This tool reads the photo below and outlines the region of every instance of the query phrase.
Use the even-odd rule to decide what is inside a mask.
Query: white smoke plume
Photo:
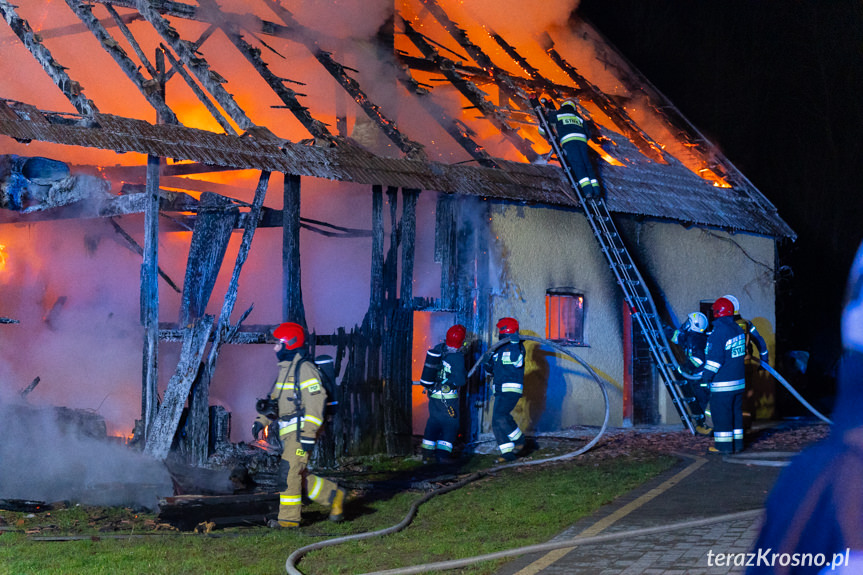
[[[0,484],[0,499],[15,499],[47,502],[70,501],[76,503],[95,505],[118,505],[156,509],[158,497],[173,495],[173,487],[169,473],[162,463],[145,456],[121,444],[112,444],[106,439],[98,439],[87,434],[86,426],[78,426],[59,416],[61,412],[50,408],[36,408],[23,404],[5,403],[0,406]]]

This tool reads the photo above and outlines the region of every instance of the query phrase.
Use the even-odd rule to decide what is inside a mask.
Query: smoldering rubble
[[[156,509],[158,498],[174,493],[171,478],[164,464],[131,449],[121,442],[112,441],[105,432],[104,421],[97,417],[71,416],[65,408],[39,407],[15,402],[0,405],[0,498],[50,502],[69,501],[86,505],[126,506]]]

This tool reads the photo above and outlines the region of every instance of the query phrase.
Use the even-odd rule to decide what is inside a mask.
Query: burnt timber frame
[[[373,216],[372,296],[364,323],[349,334],[316,335],[315,345],[337,345],[337,364],[348,346],[352,349],[344,380],[358,386],[373,383],[366,398],[382,398],[402,412],[380,413],[371,406],[368,415],[374,429],[383,430],[388,454],[406,449],[404,406],[410,407],[410,389],[392,383],[410,381],[404,342],[409,339],[413,309],[450,310],[477,334],[488,334],[487,302],[480,301],[487,278],[475,277],[471,263],[488,255],[480,248],[483,230],[472,230],[458,214],[462,206],[483,198],[520,200],[527,189],[537,201],[577,208],[566,195],[567,185],[558,168],[494,160],[472,138],[469,130],[428,99],[420,99],[433,118],[480,164],[480,168],[427,162],[421,145],[409,139],[348,73],[348,69],[311,40],[313,35],[276,2],[265,0],[284,23],[246,19],[258,28],[238,30],[212,0],[201,0],[201,7],[168,0],[65,0],[68,5],[155,109],[159,125],[100,113],[7,0],[0,0],[0,13],[80,115],[44,112],[25,104],[0,101],[0,133],[24,141],[35,140],[148,154],[146,184],[142,199],[126,197],[103,209],[123,213],[144,203],[146,233],[141,278],[141,316],[146,331],[142,419],[148,452],[165,457],[177,432],[177,409],[192,394],[193,427],[206,417],[206,390],[221,344],[268,341],[268,326],[258,326],[256,334],[239,329],[248,312],[233,326],[230,321],[242,259],[239,255],[217,326],[202,313],[225,251],[200,249],[212,237],[226,242],[228,223],[244,230],[243,241],[246,251],[258,224],[283,226],[283,318],[306,324],[300,286],[299,229],[313,224],[299,217],[300,176],[326,177],[372,185]],[[661,152],[627,116],[556,53],[551,41],[547,51],[578,87],[555,87],[536,73],[524,78],[508,74],[492,62],[432,0],[421,1],[481,67],[475,69],[444,57],[403,19],[404,32],[423,55],[423,59],[395,53],[392,58],[408,68],[396,68],[395,80],[416,93],[426,89],[410,76],[410,69],[436,72],[453,85],[530,161],[539,157],[508,116],[524,110],[509,110],[502,104],[553,88],[559,94],[577,94],[598,106],[634,141],[644,155],[662,161]],[[199,171],[246,167],[262,171],[255,201],[252,206],[217,200],[224,214],[207,200],[191,208],[198,212],[183,293],[181,326],[160,325],[158,318],[158,217],[169,197],[158,185],[165,172],[164,157],[197,161]],[[283,85],[289,80],[272,75],[260,51],[242,37],[243,31],[291,39],[302,43],[406,157],[384,158],[365,152],[343,136],[334,135],[297,99],[301,95]],[[267,129],[256,125],[222,86],[223,79],[196,50],[219,27],[309,133],[317,146],[282,141]],[[435,250],[443,267],[441,301],[431,305],[413,301],[411,284],[418,190],[458,193],[460,198],[444,195],[439,198],[440,251]],[[181,127],[164,98],[164,82],[175,73],[184,79],[226,133],[220,134]],[[184,352],[165,400],[158,406],[155,371],[158,341],[182,339]],[[163,39],[153,66],[125,23],[144,19]],[[285,174],[284,210],[275,215],[260,206],[270,171]],[[165,16],[185,18],[210,24],[195,43],[181,38]],[[150,78],[141,72],[104,27],[112,21],[132,47]],[[390,204],[390,250],[384,255],[383,186]],[[497,84],[502,95],[499,106],[488,101],[478,85]],[[198,463],[207,456],[198,431],[189,450]],[[201,265],[209,277],[190,282],[190,268]],[[111,20],[100,21],[92,14],[94,4],[103,5]],[[512,49],[505,52],[528,71],[529,64]],[[402,219],[397,217],[397,190],[402,189]],[[198,369],[210,339],[212,344],[203,370]],[[120,16],[114,7],[134,9],[134,14]],[[398,281],[399,247],[401,253],[401,285]],[[352,437],[354,447],[367,438]],[[346,429],[355,434],[359,424]],[[227,113],[225,118],[211,100]]]

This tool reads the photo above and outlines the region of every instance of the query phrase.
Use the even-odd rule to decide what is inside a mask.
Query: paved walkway
[[[553,541],[590,536],[611,534],[762,508],[767,495],[782,467],[727,462],[719,455],[693,455],[688,456],[675,468],[577,523],[559,535]],[[719,575],[744,573],[745,568],[734,565],[734,555],[750,551],[758,531],[760,518],[760,514],[750,518],[646,535],[630,536],[603,543],[585,545],[517,558],[499,571],[496,575]]]

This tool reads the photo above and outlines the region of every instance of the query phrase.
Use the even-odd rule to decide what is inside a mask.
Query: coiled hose
[[[285,567],[288,575],[304,575],[295,566],[303,556],[310,552],[339,544],[392,534],[401,531],[411,523],[421,505],[434,497],[460,488],[476,480],[504,469],[560,461],[573,458],[587,451],[595,445],[606,431],[610,415],[610,403],[605,384],[598,374],[582,359],[570,351],[548,340],[532,336],[519,335],[519,339],[535,341],[544,344],[573,359],[585,368],[602,392],[604,403],[604,418],[601,428],[594,438],[579,449],[569,453],[544,459],[510,463],[496,466],[470,475],[453,484],[431,491],[414,502],[406,515],[398,524],[380,530],[339,537],[318,542],[297,549],[288,556]],[[479,359],[470,371],[468,377],[472,376],[475,371],[493,352],[504,344],[507,340],[501,340],[489,348]],[[418,573],[429,570],[427,566],[421,566],[422,570],[409,572]]]

